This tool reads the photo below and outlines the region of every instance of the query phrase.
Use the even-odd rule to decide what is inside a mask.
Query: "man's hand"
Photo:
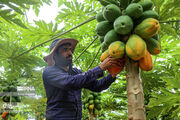
[[[117,66],[122,65],[118,62],[120,61],[116,58],[107,57],[100,65],[100,66],[103,71],[107,70],[110,66]]]

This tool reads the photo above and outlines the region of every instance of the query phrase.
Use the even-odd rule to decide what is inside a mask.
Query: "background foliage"
[[[48,47],[49,43],[44,44],[31,51],[20,56],[18,55],[39,44],[54,37],[55,36],[81,23],[89,18],[94,16],[101,11],[101,6],[97,0],[84,0],[84,2],[78,2],[78,0],[59,0],[58,6],[66,5],[60,11],[55,19],[56,23],[47,23],[43,20],[35,21],[33,27],[26,19],[26,11],[31,5],[37,16],[38,15],[40,6],[44,4],[51,4],[51,0],[17,0],[14,2],[11,0],[0,0],[0,87],[0,91],[10,85],[19,86],[33,86],[35,89],[36,97],[21,96],[22,101],[19,105],[22,112],[14,116],[18,119],[27,119],[31,117],[38,119],[44,118],[46,103],[46,98],[41,75],[43,70],[47,66],[42,57],[49,52]],[[154,66],[153,70],[149,72],[140,72],[143,84],[147,114],[147,119],[158,120],[176,120],[180,119],[180,44],[179,40],[180,36],[180,11],[180,0],[152,0],[154,4],[154,10],[158,12],[161,23],[160,36],[162,47],[162,52],[157,56],[153,56]],[[118,79],[111,85],[109,89],[102,92],[102,109],[101,113],[105,115],[107,120],[125,120],[127,116],[127,106],[126,87],[125,70],[122,73],[118,75]],[[95,27],[98,21],[94,20],[60,37],[62,38],[75,38],[79,40],[79,43],[76,49],[73,57],[75,58],[96,38]],[[78,60],[74,62],[74,66],[79,68],[85,72],[88,68],[95,56],[100,46],[100,42],[96,39],[93,43]],[[92,68],[100,64],[100,59],[101,51],[90,68]],[[87,110],[83,109],[83,120],[87,119],[88,115]],[[61,29],[58,29],[59,23],[63,23],[65,27]],[[0,108],[2,112],[4,108]],[[27,110],[29,112],[22,113]],[[0,103],[3,103],[1,99]]]

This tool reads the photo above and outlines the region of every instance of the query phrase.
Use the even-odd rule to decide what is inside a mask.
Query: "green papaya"
[[[99,104],[95,106],[97,110],[101,110],[101,104]]]
[[[90,99],[89,104],[93,104],[94,102],[95,101],[91,100]]]
[[[147,47],[148,51],[153,55],[156,55],[160,53],[161,51],[161,45],[157,40],[153,38],[148,38],[150,39],[145,39],[145,40]]]
[[[104,13],[100,12],[96,14],[96,19],[98,22],[105,21],[104,16],[103,18],[103,14]]]
[[[100,100],[101,100],[101,96],[98,96],[97,99]]]
[[[157,34],[152,37],[152,38],[156,39],[160,44],[161,46],[161,39],[159,38],[159,34]]]
[[[112,42],[116,41],[120,41],[120,37],[119,36],[115,31],[113,28],[112,30],[111,30],[106,34],[104,38],[104,42],[109,46]]]
[[[100,104],[100,101],[97,99],[94,101],[95,105]]]
[[[152,37],[153,38],[157,40],[159,40],[159,34],[157,34]]]
[[[105,21],[101,21],[103,22],[99,22],[96,27],[95,29],[96,33],[100,36],[105,36],[107,32],[111,30],[112,28],[113,30],[113,24],[109,23],[111,22]]]
[[[104,42],[104,36],[98,36],[99,41],[102,43]]]
[[[133,3],[131,4],[126,8],[125,13],[127,15],[134,19],[136,19],[140,17],[143,12],[143,9],[141,5],[137,3]]]
[[[99,94],[94,92],[93,94],[95,98],[98,96],[98,95]]]
[[[89,95],[88,98],[89,100],[93,100],[94,99],[93,95]]]
[[[85,108],[89,108],[89,104],[87,102],[85,105]]]
[[[131,0],[130,4],[131,3],[137,3],[142,0]]]
[[[106,20],[110,22],[114,22],[116,18],[122,15],[120,8],[116,5],[112,4],[110,4],[106,6],[103,11],[103,16]]]
[[[116,32],[122,35],[129,34],[131,31],[133,27],[133,22],[131,18],[129,16],[125,15],[123,16],[121,16],[116,19],[114,23],[114,28]]]
[[[151,10],[152,9],[153,3],[152,1],[145,1],[141,3],[142,8],[143,6],[143,11]]]
[[[139,18],[141,21],[147,18],[153,18],[158,20],[159,18],[159,16],[157,12],[153,10],[147,10],[146,12],[145,10]]]
[[[110,4],[114,4],[118,5],[119,3],[115,0],[97,0],[99,1],[101,5],[106,6]]]
[[[101,120],[105,120],[105,117],[101,116],[97,119]]]
[[[102,52],[106,51],[108,48],[108,46],[104,41],[101,45]]]
[[[129,4],[130,1],[128,0],[120,0],[120,6],[122,9],[126,9],[126,8]]]

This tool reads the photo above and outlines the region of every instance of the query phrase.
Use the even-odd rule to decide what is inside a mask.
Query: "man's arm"
[[[78,89],[80,89],[84,87],[89,85],[90,84],[94,83],[95,80],[103,76],[103,72],[101,68],[99,66],[97,67],[96,67],[84,73],[82,73],[75,75],[70,75],[67,73],[62,72],[59,70],[52,68],[54,67],[47,68],[44,70],[43,75],[43,80],[49,84],[50,84],[59,88],[66,90],[75,89],[73,90]]]
[[[101,91],[106,89],[114,82],[116,78],[113,78],[111,74],[108,74],[107,76],[99,80],[96,80],[90,84],[84,87],[85,88],[86,88],[92,91],[97,92],[101,92]]]
[[[111,73],[110,75],[109,73],[108,75],[99,80],[95,79],[97,80],[93,80],[95,81],[93,82],[92,83],[85,86],[83,87],[85,88],[95,92],[101,92],[101,91],[106,89],[115,81],[116,77],[112,77]],[[79,72],[77,73],[83,73],[81,70],[77,69],[75,69]]]

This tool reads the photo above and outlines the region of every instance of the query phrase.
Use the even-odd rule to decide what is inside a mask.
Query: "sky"
[[[33,23],[33,20],[43,20],[47,22],[48,23],[52,21],[54,24],[55,22],[55,18],[58,14],[58,12],[60,8],[58,8],[58,0],[52,0],[52,2],[50,6],[46,4],[44,4],[44,5],[40,7],[40,11],[38,17],[36,16],[35,12],[31,9],[28,11],[27,12],[28,21],[31,23]]]
[[[36,16],[34,11],[31,9],[29,11],[25,11],[27,12],[27,16],[28,20],[30,23],[34,23],[33,20],[43,20],[47,23],[51,22],[51,20],[54,24],[55,23],[55,19],[58,14],[58,11],[61,11],[59,10],[65,7],[63,4],[59,9],[58,6],[58,0],[51,0],[52,2],[50,6],[46,4],[44,4],[44,5],[40,7],[40,11],[38,17]],[[82,2],[85,0],[78,0],[78,2]],[[70,1],[72,0],[68,0],[66,1]],[[64,24],[62,23],[61,23],[62,25]]]

